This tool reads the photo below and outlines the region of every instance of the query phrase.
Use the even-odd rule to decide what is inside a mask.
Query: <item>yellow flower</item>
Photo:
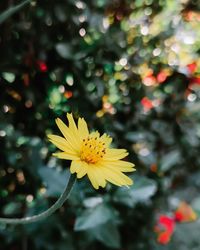
[[[63,134],[64,138],[56,135],[48,135],[49,140],[57,147],[64,152],[53,153],[53,155],[61,159],[71,160],[70,173],[77,173],[77,178],[81,178],[87,174],[88,177],[92,184],[95,189],[100,188],[98,186],[105,187],[107,181],[112,183],[118,186],[128,185],[132,185],[134,183],[130,178],[123,174],[123,172],[130,172],[134,171],[134,164],[126,161],[121,160],[129,154],[125,149],[114,149],[109,147],[111,143],[112,139],[108,135],[104,134],[101,137],[98,131],[89,133],[87,125],[83,118],[78,118],[78,127],[75,123],[72,114],[67,113],[67,117],[69,123],[67,127],[59,118],[56,119],[56,123],[62,134]]]

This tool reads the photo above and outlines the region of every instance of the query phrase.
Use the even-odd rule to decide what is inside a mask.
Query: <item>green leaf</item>
[[[13,7],[12,7],[5,11],[1,14],[0,15],[0,24],[2,23],[11,16],[17,12],[21,9],[27,4],[31,2],[31,0],[27,0],[23,2]]]
[[[21,204],[19,203],[12,202],[8,204],[4,207],[3,212],[5,215],[12,215],[17,213],[20,212],[21,206]]]
[[[55,48],[56,48],[57,53],[63,58],[66,59],[70,59],[74,56],[73,55],[70,45],[66,43],[58,43]]]
[[[197,212],[200,217],[200,197],[198,197],[193,200],[191,205],[192,207],[195,211],[196,212]]]
[[[102,203],[103,202],[103,198],[101,197],[92,197],[84,199],[83,203],[85,207],[90,208],[97,206],[97,205]]]
[[[60,195],[63,191],[66,185],[68,178],[69,177],[67,172],[65,171],[60,171],[56,170],[56,168],[43,167],[39,169],[39,174],[47,186],[47,195],[52,196],[60,196]]]
[[[96,239],[103,243],[106,246],[112,248],[119,248],[121,247],[120,236],[118,229],[116,224],[112,223],[109,222],[94,228],[93,229],[89,231],[92,236]]]
[[[179,245],[178,249],[187,249],[185,250],[194,249],[200,249],[199,235],[200,225],[198,222],[195,222],[191,223],[177,223],[175,232],[174,233],[172,240],[173,245],[172,246],[170,249],[175,249],[177,245],[178,247]],[[187,234],[187,238],[186,236]]]
[[[76,220],[75,225],[75,231],[80,231],[85,230],[99,226],[99,225],[107,223],[109,220],[113,220],[116,216],[116,211],[112,209],[104,204],[101,204],[97,206],[96,207],[85,210]]]
[[[126,138],[127,140],[132,142],[136,142],[140,140],[144,140],[145,138],[145,134],[140,132],[127,132],[125,136],[125,140]]]
[[[126,187],[118,189],[115,195],[114,199],[118,202],[126,205],[132,207],[134,207],[136,203],[140,202],[144,202],[149,200],[155,193],[157,189],[157,186],[155,181],[150,179],[146,177],[140,176],[134,176],[135,183],[130,188],[126,188]]]
[[[180,162],[181,159],[180,154],[178,150],[173,150],[175,151],[172,151],[163,156],[160,163],[160,170],[164,172],[169,170],[169,169],[175,165]]]

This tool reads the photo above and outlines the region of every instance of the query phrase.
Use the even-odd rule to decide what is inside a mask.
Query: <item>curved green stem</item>
[[[9,224],[26,224],[39,221],[46,218],[56,211],[56,210],[60,208],[69,196],[74,184],[76,179],[75,175],[70,175],[69,180],[66,186],[64,191],[59,198],[50,208],[43,212],[37,215],[29,217],[21,218],[0,218],[0,223]]]

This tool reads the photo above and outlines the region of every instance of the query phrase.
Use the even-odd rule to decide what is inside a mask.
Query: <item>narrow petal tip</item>
[[[74,118],[73,117],[72,113],[67,113],[66,115],[68,119],[70,118]]]
[[[55,157],[57,157],[58,153],[53,153],[51,154]]]
[[[130,186],[133,185],[133,180],[129,178],[129,181],[128,179],[126,185]]]
[[[51,136],[53,135],[49,134],[48,133],[47,137],[50,141],[51,140]]]
[[[61,120],[58,118],[55,119],[56,124],[58,124]]]

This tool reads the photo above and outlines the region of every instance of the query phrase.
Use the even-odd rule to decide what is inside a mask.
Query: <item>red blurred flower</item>
[[[200,76],[196,76],[198,77],[192,77],[190,80],[190,85],[196,84],[200,85]]]
[[[190,205],[185,202],[181,202],[178,207],[176,211],[174,213],[174,219],[178,222],[188,222],[195,221],[197,219],[197,215],[194,211]]]
[[[187,11],[183,11],[183,16],[185,20],[189,22],[194,21],[200,21],[200,13],[196,11],[190,10],[189,11],[185,10]]]
[[[143,81],[144,85],[148,86],[152,86],[152,85],[156,84],[156,80],[155,76],[151,73],[150,74],[145,77],[144,77]]]
[[[164,215],[160,215],[159,218],[158,222],[155,228],[155,233],[156,231],[158,235],[157,240],[157,242],[161,244],[167,244],[170,240],[175,228],[175,223],[174,219],[168,216]]]
[[[171,235],[166,231],[164,232],[162,232],[158,235],[157,242],[164,245],[169,243],[170,239],[171,239]]]
[[[198,76],[194,77],[190,78],[190,79],[188,87],[188,91],[186,93],[186,97],[188,93],[189,95],[192,89],[193,90],[197,88],[199,88],[200,82],[200,76]]]
[[[172,217],[164,215],[160,215],[158,219],[158,221],[155,227],[155,231],[157,234],[157,242],[164,245],[169,243],[170,240],[174,232],[176,223],[177,222],[183,223],[184,222],[191,222],[196,220],[197,219],[197,215],[192,208],[192,207],[185,202],[180,202],[180,203],[177,209],[174,213]]]
[[[197,63],[195,62],[192,63],[187,65],[187,68],[190,74],[194,73],[196,71],[197,67]]]
[[[73,92],[71,91],[66,91],[65,90],[64,95],[67,99],[69,99],[73,96]]]
[[[155,173],[158,171],[158,168],[156,164],[152,164],[150,167],[150,170]]]
[[[175,221],[180,222],[183,220],[183,214],[181,212],[177,211],[175,211],[174,214]]]
[[[153,103],[149,98],[145,97],[141,100],[141,103],[145,111],[149,111],[150,110],[154,107],[153,104]]]
[[[45,62],[40,60],[38,60],[37,63],[38,66],[40,71],[43,72],[47,72],[48,68]]]
[[[160,71],[157,76],[157,79],[158,83],[163,83],[166,79],[168,75],[168,73],[167,75],[165,71]]]
[[[168,216],[164,215],[160,215],[159,220],[159,224],[163,226],[170,234],[173,233],[175,226],[175,224],[174,219]]]

